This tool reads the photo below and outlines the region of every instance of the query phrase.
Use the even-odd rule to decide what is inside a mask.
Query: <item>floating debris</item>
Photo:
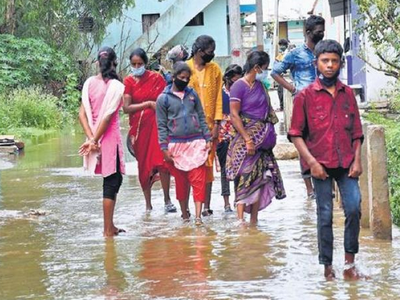
[[[41,210],[32,209],[24,215],[29,216],[44,216],[48,214],[48,212]]]

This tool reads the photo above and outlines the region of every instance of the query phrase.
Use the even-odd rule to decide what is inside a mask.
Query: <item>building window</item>
[[[143,14],[142,17],[142,27],[143,33],[147,31],[148,31],[149,27],[156,22],[156,21],[160,16],[160,14]]]
[[[204,25],[204,14],[205,13],[201,12],[200,13],[196,15],[193,19],[186,24],[186,26],[200,26]]]

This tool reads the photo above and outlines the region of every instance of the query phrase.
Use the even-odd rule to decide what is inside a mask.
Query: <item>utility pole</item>
[[[243,65],[244,60],[244,56],[242,46],[242,33],[241,29],[240,10],[240,0],[228,0],[229,16],[229,25],[230,37],[231,63],[236,64]]]
[[[274,9],[275,7],[274,17],[275,21],[274,23],[274,27],[273,42],[271,54],[271,61],[274,61],[278,50],[279,34],[279,0],[275,0]]]
[[[262,0],[256,0],[256,29],[257,35],[256,33],[257,39],[257,50],[262,51],[264,50],[264,40],[263,35],[264,37],[263,20],[263,13]]]

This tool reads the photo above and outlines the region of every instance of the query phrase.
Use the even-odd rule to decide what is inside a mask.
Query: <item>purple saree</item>
[[[234,180],[235,186],[235,205],[240,204],[245,204],[245,212],[250,213],[252,204],[260,200],[259,210],[266,208],[271,202],[273,197],[280,199],[286,198],[286,196],[280,172],[278,165],[271,149],[267,150],[261,148],[268,131],[269,127],[274,125],[271,122],[275,115],[270,107],[269,97],[260,83],[257,81],[251,89],[243,79],[238,81],[231,87],[231,101],[237,101],[241,102],[241,118],[245,129],[252,139],[256,149],[256,153],[252,156],[248,156],[245,142],[242,136],[236,132],[233,133],[233,137],[228,152],[226,166],[226,172],[228,180]]]

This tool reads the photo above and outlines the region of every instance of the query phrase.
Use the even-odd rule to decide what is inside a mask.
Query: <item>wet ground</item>
[[[374,240],[368,230],[361,230],[360,253],[357,258],[359,268],[372,278],[366,281],[346,282],[340,274],[343,268],[343,219],[341,210],[337,207],[334,218],[335,236],[334,267],[339,275],[335,282],[325,282],[317,257],[317,245],[315,203],[307,199],[298,170],[298,161],[280,161],[288,198],[274,202],[260,214],[258,228],[237,228],[235,214],[225,215],[223,211],[223,200],[219,195],[220,185],[217,177],[213,190],[212,206],[215,215],[205,220],[204,227],[198,228],[192,224],[183,224],[178,213],[164,215],[162,192],[158,183],[153,192],[154,212],[146,215],[144,201],[138,182],[135,163],[129,157],[128,170],[119,197],[115,214],[116,224],[127,230],[126,234],[107,240],[102,237],[101,179],[83,174],[77,150],[82,140],[81,134],[66,133],[42,138],[28,145],[25,152],[16,158],[0,156],[0,173],[0,300],[17,299],[400,299],[400,230],[394,226],[393,242]],[[27,213],[32,209],[44,211],[46,216],[32,216]]]

